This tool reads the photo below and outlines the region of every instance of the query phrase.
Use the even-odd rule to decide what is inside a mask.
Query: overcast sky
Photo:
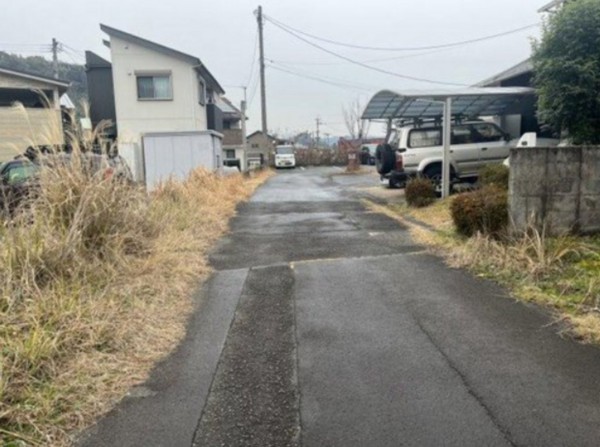
[[[199,57],[224,87],[229,98],[238,105],[244,91],[237,86],[248,85],[249,113],[249,131],[260,128],[260,93],[257,87],[258,63],[251,74],[257,27],[254,12],[261,1],[265,14],[291,27],[323,38],[364,46],[393,48],[420,47],[462,41],[496,34],[541,22],[541,18],[537,11],[546,0],[276,0],[137,0],[4,0],[2,7],[3,26],[0,32],[0,50],[14,52],[38,50],[32,45],[49,44],[53,36],[76,51],[69,50],[60,55],[61,60],[83,62],[83,50],[91,50],[109,59],[109,51],[102,44],[103,35],[98,26],[102,23]],[[305,130],[314,131],[317,116],[323,120],[322,132],[337,135],[346,133],[342,113],[343,106],[359,97],[364,104],[377,91],[383,89],[436,89],[444,86],[407,80],[369,70],[344,61],[314,48],[267,22],[265,28],[265,56],[271,65],[296,73],[295,75],[267,68],[268,128],[283,135]],[[440,51],[379,51],[354,49],[313,41],[329,50],[359,61],[398,58],[394,60],[369,62],[369,64],[391,72],[438,81],[472,85],[526,59],[530,53],[530,39],[539,35],[539,27],[490,40]],[[298,74],[328,81],[334,85],[298,76]]]

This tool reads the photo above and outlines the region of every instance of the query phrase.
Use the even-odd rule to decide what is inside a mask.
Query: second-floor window
[[[137,95],[139,100],[169,100],[173,99],[172,78],[170,74],[136,74],[137,88]]]

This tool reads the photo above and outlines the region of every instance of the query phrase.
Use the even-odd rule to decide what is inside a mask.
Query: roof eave
[[[45,76],[35,74],[12,69],[3,67],[0,67],[0,73],[5,73],[9,75],[36,81],[46,83],[50,85],[50,86],[54,86],[65,91],[70,87],[71,83],[70,81],[53,78],[49,78]]]
[[[474,85],[474,87],[487,87],[493,84],[497,83],[519,76],[528,72],[533,71],[533,64],[531,58],[529,58],[497,74]]]
[[[212,74],[198,58],[198,63],[194,67],[199,74],[208,82],[210,86],[220,94],[224,94],[226,92],[223,88]]]
[[[174,57],[184,61],[192,65],[207,81],[211,86],[221,94],[226,93],[223,88],[201,61],[199,58],[148,40],[131,34],[100,23],[100,29],[110,36],[125,40],[168,56]]]

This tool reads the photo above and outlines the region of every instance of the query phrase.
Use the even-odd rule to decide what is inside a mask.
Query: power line
[[[11,52],[26,53],[30,54],[43,53],[52,53],[52,45],[44,45],[16,44],[0,43],[0,51]]]
[[[77,65],[81,65],[81,62],[76,60],[74,56],[69,52],[63,51],[62,53],[73,62],[73,64]]]
[[[81,54],[85,54],[85,52],[81,50],[75,48],[63,42],[60,42],[61,46],[63,46],[67,48],[76,53]]]
[[[289,34],[313,47],[325,52],[336,57],[367,69],[404,79],[434,84],[464,87],[468,85],[464,84],[432,80],[419,77],[400,74],[366,64],[352,59],[332,51],[310,41],[290,30],[289,30],[267,18],[274,25]]]
[[[252,88],[251,87],[251,91],[248,102],[248,109],[250,108],[252,104],[256,94],[258,88],[259,80],[260,82],[260,77],[257,76],[254,82],[254,84]]]
[[[470,44],[505,36],[516,33],[539,26],[541,23],[531,24],[504,32],[473,39],[437,45],[414,47],[402,47],[398,48],[388,47],[374,47],[357,45],[336,41],[310,34],[285,24],[265,15],[265,19],[276,25],[287,28],[290,30],[313,39],[336,45],[355,49],[381,51],[414,51],[440,49],[448,48]]]
[[[71,59],[76,64],[80,64],[80,62],[75,61],[74,57],[75,58],[79,58],[81,60],[85,60],[85,57],[80,53],[61,43],[61,45],[60,52],[63,53]]]
[[[378,90],[378,87],[371,86],[363,84],[356,83],[351,81],[313,73],[307,71],[301,70],[295,67],[285,66],[287,64],[271,60],[267,60],[273,67],[273,64],[280,66],[290,71],[294,71],[296,74],[306,76],[344,85],[351,87],[358,90],[362,90],[369,91]]]
[[[303,74],[269,64],[267,66],[272,69],[290,74],[299,77],[312,80],[341,88],[347,89],[355,91],[359,90],[366,91],[371,91],[371,89],[364,88],[330,81],[325,79],[319,78],[315,76]]]
[[[254,68],[256,63],[257,57],[256,57],[259,44],[258,36],[258,32],[257,31],[254,41],[253,55],[252,58],[250,72],[246,85],[249,86],[251,82],[254,72]]]
[[[85,57],[85,52],[82,51],[74,48],[60,41],[61,49],[65,50],[65,49],[70,51],[75,54],[79,56],[77,57]]]
[[[439,53],[445,51],[451,50],[453,48],[444,48],[446,49],[441,49],[419,53],[383,58],[378,58],[359,61],[363,63],[382,62],[393,61],[413,58]],[[285,61],[275,60],[275,62],[296,65],[305,65],[326,66],[343,65],[349,63],[348,61],[340,62],[311,62],[289,61]]]

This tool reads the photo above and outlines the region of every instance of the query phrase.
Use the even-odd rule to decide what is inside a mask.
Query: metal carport
[[[390,122],[394,120],[402,120],[443,119],[443,141],[444,145],[443,168],[443,197],[447,197],[449,193],[450,181],[450,167],[449,158],[450,150],[451,118],[473,118],[481,116],[500,116],[510,114],[519,114],[522,110],[524,98],[534,95],[535,89],[523,87],[473,88],[455,90],[417,91],[397,92],[389,90],[383,90],[373,96],[362,115],[362,119],[369,120],[384,120]]]

